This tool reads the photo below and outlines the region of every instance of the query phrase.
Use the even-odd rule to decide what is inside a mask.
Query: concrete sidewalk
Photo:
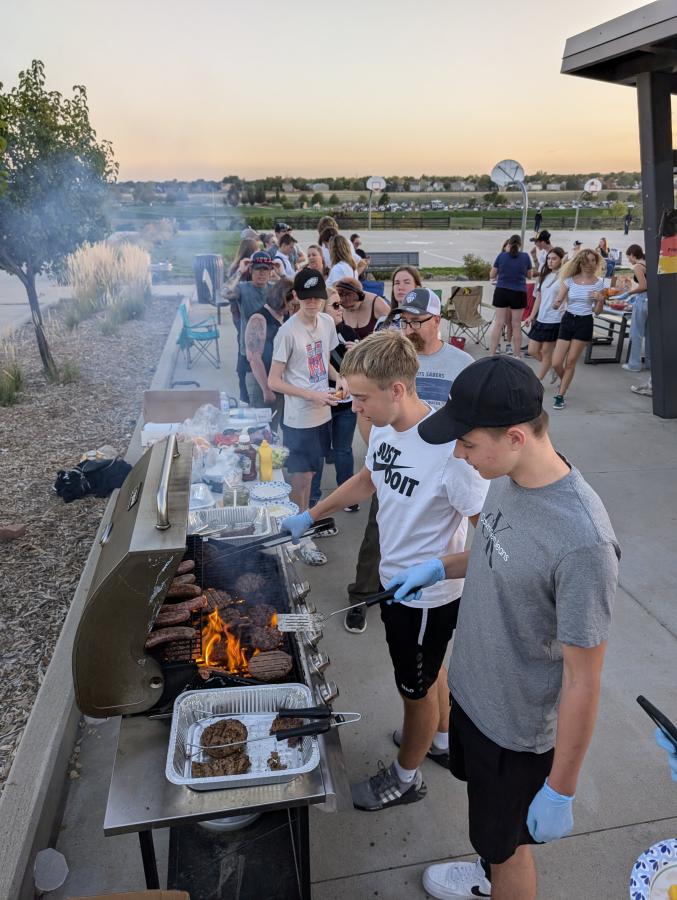
[[[599,722],[578,789],[573,836],[535,850],[543,900],[616,900],[627,896],[628,874],[637,856],[658,839],[677,836],[677,787],[670,779],[664,754],[653,744],[653,726],[634,701],[641,692],[676,720],[674,659],[677,648],[677,610],[674,603],[674,577],[677,570],[677,422],[657,419],[651,413],[650,400],[630,393],[629,386],[639,380],[616,365],[586,366],[580,363],[565,411],[552,413],[552,433],[557,447],[580,468],[607,506],[622,547],[621,583],[606,666]],[[425,898],[420,877],[426,864],[449,858],[473,858],[468,838],[464,787],[433,762],[423,764],[429,794],[422,803],[377,813],[354,812],[333,814],[311,809],[312,862],[315,900],[349,900],[376,896],[390,900]],[[400,723],[401,710],[378,613],[372,610],[364,635],[350,635],[336,619],[326,627],[322,648],[333,660],[327,675],[338,683],[342,695],[336,708],[362,711],[362,722],[340,731],[348,768],[355,780],[373,772],[379,758],[389,763],[395,750],[390,735]],[[143,880],[138,844],[133,836],[104,838],[101,830],[112,751],[103,725],[84,728],[81,777],[72,783],[58,846],[67,858],[72,872],[56,899],[79,893],[140,888]],[[323,568],[300,567],[320,611],[329,612],[344,605],[366,519],[366,507],[356,514],[337,513],[340,535],[321,542],[330,562]],[[226,312],[221,329],[223,369],[217,370],[200,361],[188,373],[180,356],[173,380],[191,380],[235,394],[235,334]],[[324,490],[334,487],[334,467],[325,467]],[[356,463],[361,465],[365,445],[356,437]],[[165,838],[156,832],[156,843],[162,856]],[[472,344],[468,348],[475,357],[482,354]],[[550,408],[552,389],[546,389]]]

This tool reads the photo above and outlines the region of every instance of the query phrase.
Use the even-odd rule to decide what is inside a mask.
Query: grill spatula
[[[376,604],[393,598],[397,588],[390,589],[371,596],[360,602],[332,612],[328,615],[316,613],[303,613],[277,614],[277,627],[280,632],[288,632],[318,631],[331,618],[358,606],[364,605],[368,608]]]

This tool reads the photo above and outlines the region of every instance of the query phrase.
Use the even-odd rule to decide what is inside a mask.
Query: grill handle
[[[168,504],[169,488],[169,482],[171,473],[172,461],[179,456],[176,434],[173,433],[168,436],[156,498],[157,508],[157,519],[156,528],[159,530],[166,530],[170,528]]]

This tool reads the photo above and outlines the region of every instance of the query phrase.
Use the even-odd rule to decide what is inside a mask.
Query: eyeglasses
[[[393,319],[401,328],[405,328],[409,327],[415,330],[421,330],[422,325],[434,318],[431,314],[425,318],[409,320],[410,319],[405,319],[400,316]]]
[[[332,309],[337,310],[341,308],[341,304],[338,302],[333,302],[330,304]]]

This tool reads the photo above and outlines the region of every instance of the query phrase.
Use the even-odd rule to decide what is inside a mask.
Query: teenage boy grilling
[[[393,576],[387,587],[401,586],[395,597],[404,599],[444,578],[466,578],[450,668],[450,768],[455,777],[468,783],[470,841],[481,858],[475,863],[450,863],[428,867],[423,882],[427,893],[438,899],[490,895],[497,900],[535,900],[536,872],[529,844],[556,840],[573,829],[573,804],[579,773],[594,729],[600,690],[600,679],[618,576],[619,546],[603,504],[578,471],[556,452],[547,433],[548,416],[542,409],[543,386],[527,364],[503,356],[480,359],[457,376],[446,406],[419,425],[421,439],[443,447],[456,440],[454,455],[491,482],[471,551],[433,559]]]
[[[312,509],[283,520],[282,527],[297,539],[314,521],[367,499],[376,491],[379,503],[380,578],[382,583],[432,554],[434,546],[459,553],[465,545],[468,516],[474,523],[483,504],[488,485],[478,474],[464,466],[453,456],[453,444],[429,445],[418,436],[418,425],[433,413],[431,407],[417,396],[415,382],[420,363],[412,343],[396,331],[386,331],[368,336],[347,353],[340,368],[353,400],[353,410],[372,424],[365,467]],[[404,704],[403,728],[393,736],[401,746],[396,760],[386,769],[381,762],[378,773],[351,788],[355,807],[371,811],[422,799],[427,791],[418,767],[439,739],[442,743],[437,752],[446,753],[447,692],[444,675],[440,676],[444,657],[455,626],[463,580],[453,578],[425,592],[413,604],[382,605],[381,612],[396,682]]]

